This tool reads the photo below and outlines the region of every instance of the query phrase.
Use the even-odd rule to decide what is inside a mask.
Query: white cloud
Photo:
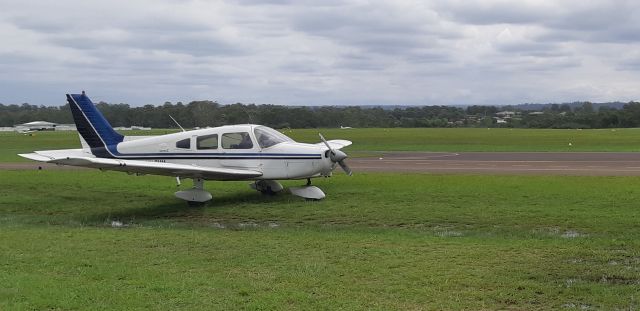
[[[640,58],[637,53],[640,43],[640,23],[636,18],[640,5],[632,1],[516,1],[498,0],[476,1],[451,0],[415,1],[321,1],[162,1],[138,0],[117,2],[64,0],[52,2],[0,0],[0,103],[60,104],[64,93],[85,89],[96,99],[137,105],[210,98],[224,103],[243,102],[278,104],[514,104],[524,102],[633,100],[639,97]]]

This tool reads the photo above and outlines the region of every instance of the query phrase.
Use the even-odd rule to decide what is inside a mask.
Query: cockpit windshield
[[[263,126],[259,126],[254,129],[254,133],[257,140],[261,148],[267,148],[282,142],[293,142],[293,140],[285,135],[271,128]]]

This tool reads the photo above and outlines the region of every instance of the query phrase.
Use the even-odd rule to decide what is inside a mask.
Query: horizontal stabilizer
[[[19,156],[32,160],[43,162],[47,162],[53,159],[36,153],[29,153],[27,154],[18,154]]]
[[[79,149],[62,149],[60,150],[53,150],[35,151],[31,153],[23,154],[17,154],[20,156],[32,160],[43,162],[49,162],[56,159],[72,157],[86,157],[91,155],[87,150]]]

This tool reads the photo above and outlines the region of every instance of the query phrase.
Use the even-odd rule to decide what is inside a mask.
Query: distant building
[[[498,117],[505,119],[508,119],[513,117],[519,113],[512,111],[500,111],[502,112],[497,112],[495,115]]]

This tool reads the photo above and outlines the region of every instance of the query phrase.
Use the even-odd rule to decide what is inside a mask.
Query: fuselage
[[[263,175],[256,179],[299,179],[331,175],[333,164],[329,158],[324,146],[296,142],[282,133],[264,126],[249,124],[226,126],[188,131],[158,136],[144,137],[130,137],[115,145],[111,145],[106,148],[109,155],[113,158],[193,165],[208,167],[215,167],[261,171]]]

